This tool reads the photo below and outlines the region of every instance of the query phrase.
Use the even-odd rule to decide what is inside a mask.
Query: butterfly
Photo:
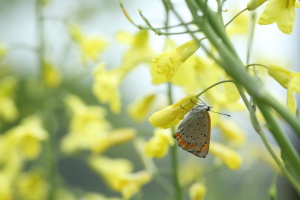
[[[199,157],[204,158],[207,156],[209,149],[211,130],[211,122],[209,112],[211,107],[204,104],[197,104],[188,114],[181,122],[176,133],[174,134],[174,138],[178,141],[178,145],[183,149]]]

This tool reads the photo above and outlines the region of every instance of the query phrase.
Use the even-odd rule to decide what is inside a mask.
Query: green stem
[[[300,180],[300,170],[299,172],[300,166],[300,160],[296,151],[288,140],[284,133],[281,130],[278,124],[274,118],[271,112],[271,111],[266,105],[262,104],[256,104],[259,106],[260,110],[264,117],[267,123],[268,127],[268,128],[272,133],[281,149],[281,153],[287,169],[296,179],[296,180]],[[299,193],[300,195],[300,190],[297,190]]]
[[[45,38],[44,25],[43,10],[43,6],[41,0],[36,0],[35,15],[36,13],[37,35],[38,45],[37,49],[38,49],[37,53],[38,59],[39,73],[41,86],[43,89],[43,97],[44,98],[40,99],[41,105],[40,109],[42,116],[44,119],[44,126],[49,133],[51,133],[51,128],[47,127],[46,123],[49,115],[49,111],[47,109],[47,104],[46,102],[48,94],[47,88],[44,83],[43,78],[45,71],[44,61],[45,55]],[[57,188],[56,177],[56,159],[54,151],[55,149],[55,139],[52,133],[49,138],[45,145],[45,158],[44,163],[45,161],[47,175],[47,179],[50,185],[50,189],[48,195],[48,200],[55,200],[55,192]]]
[[[196,97],[198,98],[199,97],[204,93],[210,89],[220,84],[224,83],[228,83],[229,82],[234,83],[234,81],[232,80],[222,80],[224,81],[220,81],[210,86],[195,96]]]
[[[248,9],[246,8],[241,11],[236,15],[228,22],[225,24],[225,28],[226,27],[234,20],[241,14]]]
[[[183,199],[182,198],[182,189],[180,185],[179,178],[179,173],[178,175],[179,170],[178,159],[178,147],[177,145],[173,145],[171,148],[171,157],[172,171],[173,183],[175,191],[174,192],[174,199],[179,200]],[[168,83],[168,97],[170,106],[172,103],[173,105],[172,96],[172,87],[171,83]],[[175,134],[175,130],[173,126],[171,129],[172,134]]]

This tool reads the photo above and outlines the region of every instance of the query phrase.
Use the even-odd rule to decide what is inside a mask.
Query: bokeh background
[[[103,107],[108,113],[106,118],[114,128],[130,127],[135,129],[138,137],[148,140],[153,134],[154,129],[149,123],[147,119],[141,122],[133,121],[127,111],[127,107],[139,97],[151,92],[161,95],[158,105],[150,111],[149,115],[166,105],[166,99],[163,94],[167,91],[167,84],[152,85],[148,64],[141,64],[127,75],[120,86],[122,107],[120,113],[116,114],[110,111],[109,106],[98,101],[92,91],[93,73],[95,66],[103,61],[107,63],[108,69],[112,69],[122,64],[124,52],[128,49],[128,45],[123,44],[117,40],[117,33],[124,30],[134,34],[139,31],[124,16],[117,0],[96,0],[45,0],[45,5],[43,9],[45,59],[51,62],[59,72],[61,80],[58,86],[49,93],[50,98],[45,99],[40,82],[40,75],[38,51],[39,40],[36,7],[37,2],[32,0],[0,0],[0,44],[6,50],[0,61],[0,81],[8,77],[13,77],[17,83],[14,92],[14,100],[18,110],[18,116],[15,120],[7,121],[0,119],[0,134],[4,134],[12,128],[18,125],[22,119],[33,114],[41,115],[47,130],[57,132],[51,136],[54,141],[51,151],[55,151],[56,161],[53,165],[60,187],[65,188],[72,194],[75,199],[91,199],[84,195],[89,192],[99,193],[108,197],[114,197],[121,198],[120,193],[113,190],[105,183],[104,179],[91,169],[86,160],[90,153],[83,151],[68,155],[60,154],[60,142],[68,131],[70,120],[70,114],[62,103],[62,99],[69,94],[78,95],[87,105],[97,105]],[[276,171],[269,155],[260,139],[252,128],[246,111],[238,113],[229,113],[238,124],[245,134],[246,142],[236,150],[241,155],[243,162],[240,168],[236,170],[231,170],[210,155],[205,159],[201,159],[181,150],[178,151],[181,165],[182,176],[198,176],[198,172],[205,175],[203,179],[207,189],[206,200],[222,199],[252,199],[269,199],[269,190],[273,176]],[[295,71],[299,71],[300,61],[299,55],[300,49],[299,41],[300,27],[299,15],[298,14],[292,35],[284,35],[277,29],[276,25],[264,26],[257,25],[255,35],[252,52],[252,61],[283,66]],[[93,62],[82,62],[79,48],[72,38],[69,29],[69,24],[76,24],[86,35],[101,36],[107,40],[108,46],[102,51]],[[138,24],[144,24],[137,11],[141,8],[144,14],[156,26],[162,26],[164,18],[164,9],[161,1],[157,0],[150,1],[124,0],[123,3],[133,20]],[[139,171],[145,168],[134,146],[134,140],[106,150],[104,155],[111,158],[127,158],[133,163],[135,171]],[[173,199],[154,180],[142,187],[142,190],[132,199]],[[278,199],[300,199],[283,176],[279,174],[277,181]],[[266,76],[266,72],[261,71],[265,87],[284,103],[286,92],[278,83]],[[171,170],[171,161],[169,155],[161,159],[154,159],[156,166],[164,172],[163,176],[172,187],[172,180],[168,175]],[[233,36],[234,43],[243,59],[246,55],[247,33]],[[165,38],[150,32],[150,46],[159,54],[162,50]],[[225,4],[229,12],[224,14],[226,19],[230,19],[229,10],[240,10],[245,7],[247,1],[230,1]],[[35,165],[46,171],[45,162],[38,162],[47,150],[47,145],[43,144],[43,150],[38,158],[25,164],[24,171]],[[185,9],[184,1],[173,1],[183,16],[190,17]],[[179,87],[174,86],[174,100],[176,101],[185,96],[185,92]],[[282,124],[286,132],[295,144],[299,147],[299,139],[295,137],[290,128]],[[217,128],[212,130],[212,140],[222,141],[221,131]],[[181,44],[190,38],[185,35],[171,37],[177,44]],[[49,106],[50,114],[45,117],[40,109],[42,104]],[[268,139],[276,146],[270,134],[267,133]],[[16,199],[31,199],[23,196]],[[186,188],[184,197],[188,199]],[[171,18],[171,22],[176,22],[175,18]],[[0,170],[4,168],[2,163]],[[257,15],[262,11],[258,10]]]

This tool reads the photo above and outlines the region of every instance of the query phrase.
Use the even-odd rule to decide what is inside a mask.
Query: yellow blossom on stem
[[[242,162],[242,158],[236,152],[231,149],[227,147],[222,144],[214,142],[211,142],[210,147],[210,153],[219,158],[220,158],[229,169],[234,170],[238,169],[241,166]]]
[[[16,120],[17,116],[18,118],[19,113],[15,103],[13,99],[14,94],[16,89],[17,83],[16,79],[15,79],[11,77],[6,77],[1,80],[0,81],[0,118],[4,119],[6,121],[10,122]]]
[[[207,190],[205,186],[203,184],[199,183],[194,183],[189,189],[189,194],[190,200],[203,200],[205,196]]]
[[[44,70],[43,71],[43,80],[46,86],[48,86],[50,88],[54,88],[58,86],[61,82],[62,76],[61,78],[61,73],[59,71],[52,63],[48,62],[44,62],[43,65]]]
[[[277,66],[272,65],[268,67],[268,74],[273,78],[280,84],[285,88],[287,89],[287,104],[290,111],[294,114],[295,114],[297,109],[296,102],[294,96],[294,94],[295,92],[300,93],[300,72],[296,73],[290,71],[278,66]]]
[[[121,108],[121,104],[120,95],[118,88],[126,74],[128,73],[128,68],[124,67],[121,67],[110,70],[105,70],[106,64],[102,63],[97,66],[96,67],[94,71],[94,75],[93,92],[100,102],[105,103],[109,103],[110,105],[110,109],[115,113],[119,113]]]
[[[154,136],[145,144],[145,148],[144,149],[145,153],[148,157],[152,157],[161,158],[165,156],[168,153],[169,145],[174,145],[174,140],[169,129],[168,130],[156,129],[154,132]]]
[[[144,120],[149,112],[149,111],[153,105],[154,101],[156,97],[156,95],[154,94],[151,94],[147,95],[143,98],[139,99],[135,102],[132,103],[128,108],[128,112],[131,117],[132,118],[136,121],[140,121]]]
[[[149,44],[149,31],[145,30],[141,30],[134,35],[131,34],[123,31],[119,32],[117,36],[117,39],[122,42],[130,45],[130,47],[124,54],[123,61],[124,65],[128,66],[128,67],[132,68],[143,62],[148,63],[150,63],[152,58],[154,57],[154,52],[151,48]]]
[[[198,104],[199,99],[194,96],[196,95],[192,94],[188,95],[172,105],[169,106],[153,114],[149,119],[149,121],[152,126],[164,129],[169,128],[176,125],[183,119],[185,114],[194,107],[197,102]]]
[[[175,74],[181,64],[183,63],[191,56],[200,48],[200,45],[198,41],[192,40],[190,41],[185,43],[181,45],[174,50],[169,52],[166,52],[158,56],[153,59],[152,64],[156,70],[157,73],[165,75],[166,79],[170,81]]]
[[[93,156],[89,158],[89,163],[92,168],[104,178],[108,186],[112,188],[112,189],[121,193],[124,199],[129,199],[138,192],[139,192],[141,187],[151,181],[151,176],[148,172],[144,171],[137,172],[132,174],[133,168],[132,164],[128,160],[124,159],[111,159],[106,157],[100,156]]]
[[[85,36],[81,29],[78,26],[74,25],[70,25],[69,28],[70,33],[74,41],[78,44],[80,48],[82,53],[81,57],[83,62],[85,63],[88,61],[97,61],[98,59],[99,54],[107,47],[107,42],[104,38],[100,37],[89,37]]]
[[[300,3],[298,1],[294,0],[270,0],[265,9],[261,15],[258,21],[259,24],[263,25],[267,25],[272,24],[276,22],[277,25],[281,32],[285,33],[286,34],[291,34],[291,33],[293,29],[295,18],[296,17],[295,8],[299,8],[300,7]]]

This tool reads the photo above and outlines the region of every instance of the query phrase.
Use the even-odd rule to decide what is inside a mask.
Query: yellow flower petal
[[[295,76],[295,77],[291,79],[288,85],[287,90],[287,104],[290,111],[294,114],[296,114],[297,108],[296,101],[294,96],[294,92],[296,92],[296,90],[299,94],[300,88],[300,76]]]
[[[156,95],[154,94],[150,94],[139,100],[135,102],[134,102],[129,106],[128,111],[130,116],[136,121],[141,121],[145,119],[147,115],[153,104],[156,97]]]
[[[235,84],[230,82],[228,83],[224,83],[223,86],[224,84],[224,89],[225,95],[228,100],[228,101],[233,103],[237,101],[240,97],[240,95],[237,89]],[[232,78],[227,75],[225,78],[225,80],[231,80]]]
[[[295,76],[295,73],[292,72],[281,67],[273,65],[270,65],[268,69],[268,74],[272,77],[285,88],[287,88],[290,80]]]
[[[155,127],[166,129],[178,124],[184,117],[185,114],[191,109],[192,109],[199,100],[199,99],[196,98],[194,94],[190,94],[174,104],[167,107],[153,114],[149,119],[151,125]]]
[[[218,125],[223,134],[229,139],[230,139],[231,143],[235,146],[240,146],[244,144],[245,140],[245,134],[243,130],[234,122],[230,120],[226,119],[223,119],[219,121]]]
[[[174,145],[174,141],[172,136],[170,130],[168,130],[156,129],[154,132],[154,136],[145,144],[145,148],[144,149],[145,153],[148,157],[152,157],[161,158],[165,156],[168,152],[169,145]]]
[[[54,88],[58,86],[60,84],[61,80],[62,79],[61,74],[58,69],[54,66],[53,65],[52,63],[48,62],[44,62],[43,65],[44,68],[43,73],[43,80],[46,86],[51,87],[49,88]]]
[[[203,200],[205,196],[207,190],[205,186],[203,184],[199,183],[194,183],[189,189],[189,194],[190,200]]]
[[[85,63],[88,61],[97,61],[98,57],[98,56],[107,46],[107,42],[104,38],[97,36],[99,37],[88,37],[84,35],[82,31],[78,26],[74,25],[70,25],[69,28],[70,33],[75,42],[78,43],[82,53],[81,58],[84,63]]]
[[[115,113],[119,113],[121,108],[121,103],[119,90],[118,88],[126,74],[128,73],[128,69],[121,67],[110,70],[105,70],[106,64],[102,63],[97,66],[96,67],[94,71],[94,78],[95,80],[93,86],[93,92],[100,102],[105,103],[109,103],[110,105],[111,110]]]
[[[241,165],[242,163],[242,159],[236,152],[229,148],[219,143],[213,142],[211,142],[210,147],[210,153],[217,157],[221,159],[229,169],[234,170],[238,169]]]
[[[280,31],[286,34],[291,34],[294,25],[295,17],[295,0],[271,0],[267,5],[265,9],[261,15],[258,21],[258,23],[262,25],[266,25],[271,24],[276,22],[278,27]]]
[[[174,50],[169,52],[166,52],[154,58],[152,63],[156,69],[157,73],[165,75],[167,79],[167,80],[171,80],[173,76],[174,76],[180,65],[181,64],[183,63],[191,56],[200,48],[200,45],[198,41],[191,40],[191,41],[185,43],[181,45]]]

